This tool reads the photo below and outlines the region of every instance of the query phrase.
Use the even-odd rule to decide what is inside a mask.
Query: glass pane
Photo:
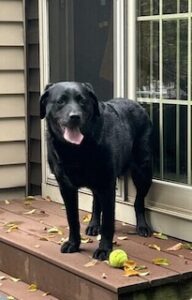
[[[179,1],[175,0],[163,0],[163,14],[173,14],[177,13],[177,2]]]
[[[138,97],[149,98],[156,99],[154,98],[159,98],[159,23],[156,21],[149,21],[145,22],[139,22],[138,27],[138,57],[137,59],[139,68],[138,71],[138,80],[137,93]]]
[[[188,37],[187,32],[187,20],[176,20],[172,21],[164,21],[163,24],[163,99],[174,99],[187,100],[187,70],[188,66],[187,47],[187,43]]]
[[[138,15],[140,16],[155,15],[159,14],[159,0],[139,0],[138,3]]]
[[[146,110],[148,113],[153,124],[153,177],[155,177],[157,179],[161,178],[160,177],[160,145],[159,126],[159,104],[150,103],[142,103],[142,105]]]
[[[181,0],[180,3],[180,11],[181,13],[185,13],[188,12],[188,0]]]
[[[90,82],[93,86],[98,96],[102,100],[110,99],[113,95],[113,1],[109,0],[94,1],[86,0],[83,1],[79,0],[71,1],[73,0],[49,0],[49,44],[50,66],[50,81],[52,82],[64,80],[71,80],[83,82]]]
[[[187,107],[179,105],[164,105],[163,113],[164,115],[164,137],[163,135],[164,141],[164,179],[186,183],[187,181]]]

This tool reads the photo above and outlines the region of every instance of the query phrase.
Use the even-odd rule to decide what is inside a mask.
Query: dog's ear
[[[83,83],[83,85],[86,89],[88,93],[94,101],[94,111],[96,116],[100,116],[100,113],[98,100],[93,88],[91,84],[87,82],[85,83]]]
[[[52,83],[48,83],[50,84],[47,84],[43,93],[40,98],[40,117],[41,119],[45,118],[46,112],[46,108],[47,102],[49,95],[49,88],[54,85]]]

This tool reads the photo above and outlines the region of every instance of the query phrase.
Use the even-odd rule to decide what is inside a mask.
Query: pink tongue
[[[79,129],[80,128],[71,129],[66,127],[64,131],[64,135],[63,136],[65,140],[69,142],[74,144],[78,144],[79,145],[82,141],[84,137],[81,133]]]

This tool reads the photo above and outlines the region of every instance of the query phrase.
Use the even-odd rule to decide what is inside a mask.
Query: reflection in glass
[[[172,181],[177,181],[185,183],[187,182],[187,107],[179,105],[174,105],[164,105],[163,114],[164,118],[163,139],[164,141],[163,145],[164,149],[164,179]]]
[[[159,0],[139,0],[138,3],[138,15],[140,16],[144,16],[155,15],[159,14]]]
[[[50,66],[50,81],[54,82],[64,80],[71,80],[83,82],[90,82],[93,86],[100,100],[106,100],[113,97],[113,10],[113,1],[93,1],[87,0],[81,1],[67,0],[63,1],[59,0],[49,0],[49,44]]]
[[[187,32],[187,20],[175,20],[173,21],[164,21],[163,24],[163,88],[162,95],[164,99],[170,99],[187,100],[187,71],[188,67],[187,44],[188,37]]]
[[[153,177],[156,178],[160,178],[160,143],[159,124],[159,104],[150,103],[142,103],[142,105],[145,109],[150,117],[151,120],[153,124]]]
[[[138,56],[137,60],[138,66],[138,80],[137,93],[138,97],[147,98],[153,98],[151,99],[159,98],[160,94],[159,75],[159,23],[156,21],[147,21],[145,22],[139,22],[138,27]]]
[[[169,14],[184,13],[188,12],[188,0],[179,0],[181,1],[175,0],[163,0],[163,14]]]

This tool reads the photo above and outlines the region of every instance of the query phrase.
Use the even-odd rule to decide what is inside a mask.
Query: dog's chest
[[[87,186],[85,187],[93,188],[98,185],[99,185],[111,176],[110,163],[110,158],[107,154],[106,150],[102,148],[96,147],[81,147],[83,148],[72,149],[66,153],[62,157],[63,164],[63,168],[65,173],[68,177],[70,179],[71,183],[78,187],[82,187]]]

